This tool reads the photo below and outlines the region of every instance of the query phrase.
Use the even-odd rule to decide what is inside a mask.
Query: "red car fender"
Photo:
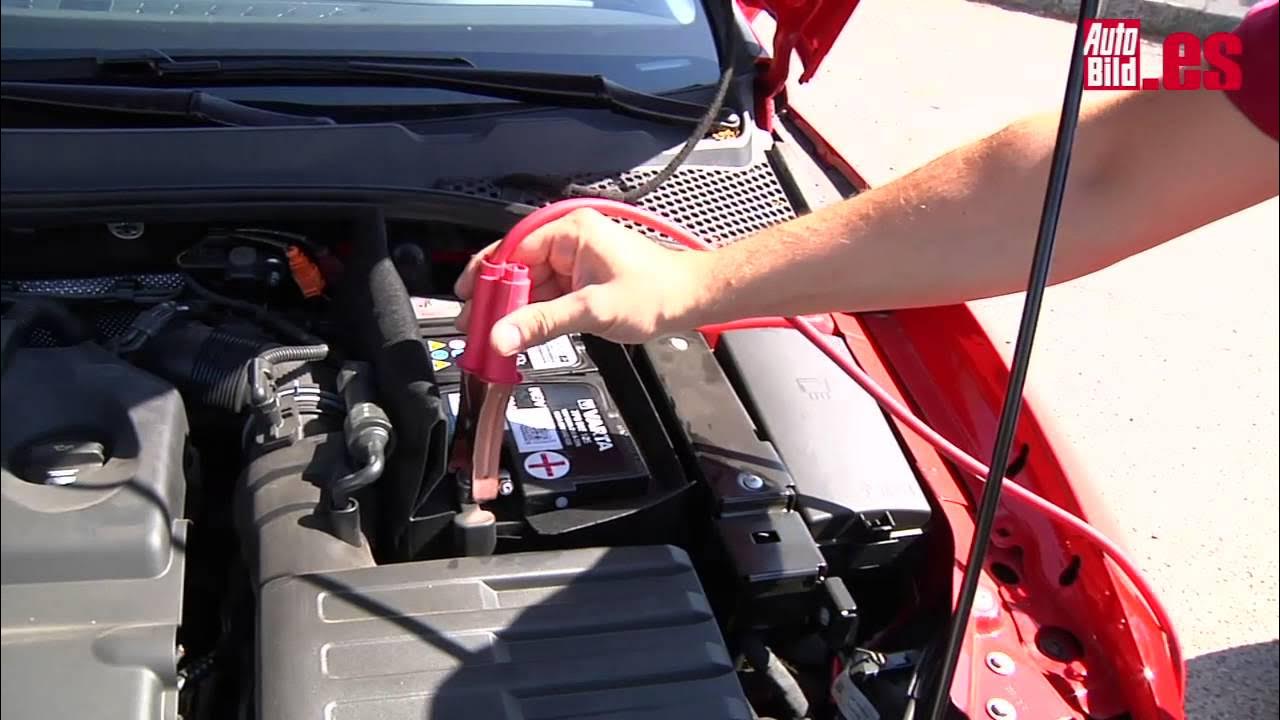
[[[1004,503],[982,585],[987,602],[977,603],[952,690],[952,702],[973,718],[987,717],[990,702],[1002,700],[1012,704],[1021,717],[1048,718],[1108,717],[1127,712],[1136,720],[1179,720],[1184,718],[1185,668],[1171,661],[1164,632],[1135,591],[1092,546],[1022,504]],[[862,367],[937,430],[981,459],[990,455],[1009,372],[993,341],[965,305],[862,315],[834,315],[835,326]],[[1115,540],[1120,536],[1090,480],[1029,389],[1014,445],[1023,458],[1016,480],[1054,504],[1084,519]],[[749,22],[764,10],[775,18],[774,51],[758,86],[760,127],[772,127],[772,98],[785,88],[793,48],[805,66],[801,82],[811,77],[857,4],[856,0],[826,0],[810,3],[776,0],[736,0]],[[957,590],[974,532],[974,503],[981,481],[956,472],[931,446],[895,422],[914,463],[948,526],[951,552],[936,558],[935,591],[953,593]],[[787,118],[814,144],[817,156],[861,191],[870,184],[793,106]]]
[[[751,24],[762,11],[768,13],[776,23],[770,58],[762,59],[756,86],[757,105],[755,109],[758,127],[771,131],[774,113],[774,98],[784,90],[790,74],[790,64],[793,53],[800,59],[802,70],[798,82],[807,83],[814,75],[857,6],[859,0],[735,0],[737,6]],[[756,40],[760,42],[759,36],[752,27]]]
[[[1111,571],[1098,552],[1042,516],[1010,502],[1003,507],[982,587],[996,603],[978,604],[953,688],[952,701],[975,717],[983,716],[991,699],[1004,699],[1030,717],[1107,717],[1127,711],[1136,719],[1169,720],[1183,717],[1183,668],[1172,667],[1162,632],[1130,586]],[[981,457],[990,453],[1009,369],[968,307],[952,306],[860,316],[835,315],[836,324],[859,363],[881,384],[894,391],[936,429]],[[1025,405],[1014,447],[1027,446],[1025,462],[1017,481],[1056,504],[1115,534],[1090,485],[1060,446],[1050,441],[1032,396]],[[929,446],[900,425],[898,430],[948,524],[952,542],[950,586],[937,591],[955,592],[973,533],[973,503],[980,481],[959,474]],[[1007,675],[992,667],[992,653],[1003,653],[1015,670]]]

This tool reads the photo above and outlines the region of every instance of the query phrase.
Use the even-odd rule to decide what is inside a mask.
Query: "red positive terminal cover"
[[[493,350],[490,339],[492,328],[499,319],[529,303],[530,283],[527,266],[515,262],[495,263],[482,260],[472,298],[472,306],[467,329],[467,346],[458,363],[463,371],[487,383],[518,384],[522,378],[516,367],[515,356],[505,357]]]

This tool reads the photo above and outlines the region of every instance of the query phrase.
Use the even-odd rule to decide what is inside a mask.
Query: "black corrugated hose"
[[[281,316],[255,304],[226,296],[216,292],[203,285],[188,273],[183,273],[184,285],[192,292],[208,302],[247,314],[252,319],[284,335],[291,341],[305,345],[320,344],[320,339]]]
[[[62,341],[70,343],[80,342],[86,338],[86,332],[82,323],[62,304],[52,300],[39,298],[24,298],[14,301],[10,310],[5,313],[0,321],[0,375],[7,369],[10,361],[31,331],[37,327],[48,326]]]
[[[812,717],[810,703],[795,677],[770,648],[757,635],[749,635],[743,638],[742,647],[743,654],[752,668],[766,677],[779,693],[790,714],[788,720],[808,720]]]

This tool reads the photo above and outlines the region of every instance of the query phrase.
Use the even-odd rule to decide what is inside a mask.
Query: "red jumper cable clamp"
[[[516,367],[516,357],[503,356],[493,350],[490,340],[491,329],[499,319],[529,303],[530,285],[527,266],[513,262],[491,262],[484,258],[480,264],[472,299],[472,305],[467,330],[467,346],[458,363],[462,371],[488,384],[518,384],[522,379]]]
[[[530,292],[530,283],[527,266],[513,262],[494,263],[484,258],[478,271],[467,330],[467,348],[459,361],[467,388],[467,424],[474,429],[470,470],[470,501],[477,504],[497,499],[499,486],[499,466],[506,408],[513,388],[522,378],[516,366],[516,357],[499,355],[492,347],[490,337],[494,324],[504,316],[528,304]]]

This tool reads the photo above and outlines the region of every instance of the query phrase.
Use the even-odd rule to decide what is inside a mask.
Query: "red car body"
[[[1005,700],[1024,718],[1109,718],[1127,716],[1137,720],[1170,720],[1184,718],[1185,669],[1170,651],[1171,628],[1162,628],[1125,578],[1088,542],[1022,504],[1004,502],[951,693],[953,703],[971,717],[997,717],[988,709],[993,700]],[[966,306],[952,306],[873,314],[834,316],[834,324],[863,368],[942,434],[981,459],[990,456],[1009,370],[990,337]],[[857,6],[857,0],[738,0],[749,20],[766,11],[775,21],[772,56],[761,74],[758,122],[765,128],[773,123],[774,103],[785,91],[792,51],[803,64],[800,83],[811,78]],[[1027,398],[1016,436],[1016,481],[1115,538],[1117,534],[1087,476],[1075,462],[1032,396]],[[949,527],[952,552],[935,557],[934,592],[951,593],[958,588],[974,532],[974,505],[982,483],[952,467],[929,445],[899,423],[898,428]],[[787,117],[814,144],[819,156],[860,190],[868,187],[859,172],[793,107]]]

